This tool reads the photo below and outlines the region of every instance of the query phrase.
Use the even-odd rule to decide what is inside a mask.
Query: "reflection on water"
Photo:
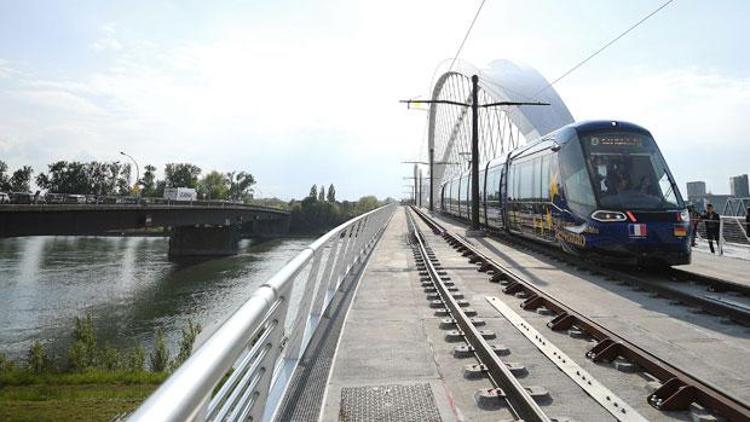
[[[32,342],[38,339],[48,344],[53,354],[64,356],[70,341],[74,317],[91,311],[100,341],[119,347],[129,347],[138,342],[149,349],[155,329],[161,328],[166,334],[172,350],[176,349],[181,330],[190,318],[202,324],[208,332],[232,313],[261,284],[308,244],[310,239],[288,239],[256,243],[245,239],[240,245],[240,255],[199,262],[175,264],[167,260],[168,239],[143,237],[30,237],[0,240],[0,351],[16,359],[22,357]]]

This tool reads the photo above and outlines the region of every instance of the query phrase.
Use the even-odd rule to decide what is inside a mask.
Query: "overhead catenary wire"
[[[466,33],[458,48],[458,49],[452,60],[448,70],[449,73],[455,64],[474,26],[484,5],[487,0],[482,0]]]
[[[562,75],[555,79],[533,95],[535,97],[548,89],[572,73],[599,54],[619,40],[639,26],[647,20],[659,12],[675,0],[667,0],[667,1],[647,15],[621,33],[588,56],[565,72]]]

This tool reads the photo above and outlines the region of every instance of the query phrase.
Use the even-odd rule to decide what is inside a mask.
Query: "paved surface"
[[[750,260],[716,255],[695,250],[692,254],[692,263],[689,265],[676,267],[680,269],[698,274],[722,279],[745,285],[750,285]]]
[[[397,211],[373,255],[360,283],[345,323],[327,389],[323,420],[358,420],[351,415],[381,415],[381,420],[434,420],[434,415],[425,410],[423,419],[399,413],[400,417],[382,417],[383,407],[404,408],[403,399],[392,398],[391,402],[372,410],[378,397],[389,397],[381,392],[386,390],[397,396],[404,391],[423,391],[421,398],[431,395],[441,420],[497,421],[514,419],[505,406],[486,407],[478,404],[475,394],[480,390],[492,387],[488,379],[465,377],[464,366],[477,363],[474,358],[460,359],[454,357],[453,348],[464,343],[447,341],[445,328],[440,326],[440,317],[436,316],[421,285],[407,237],[407,223],[403,209]],[[498,286],[488,282],[486,274],[478,273],[475,267],[447,246],[444,241],[423,228],[429,243],[433,247],[449,276],[487,325],[481,328],[495,332],[498,338],[489,342],[506,346],[510,352],[503,360],[525,366],[527,372],[519,377],[525,386],[539,386],[549,391],[549,398],[539,401],[550,417],[570,418],[580,421],[604,421],[613,419],[606,411],[590,400],[582,390],[564,375],[486,301],[486,295],[498,295]],[[412,400],[414,408],[426,408],[424,400]],[[370,402],[353,397],[368,397]],[[360,409],[350,408],[354,402]],[[659,419],[658,411],[653,414]]]
[[[645,292],[625,286],[529,251],[522,251],[510,248],[491,238],[471,239],[480,249],[500,262],[512,267],[534,284],[613,331],[675,365],[723,389],[743,401],[750,401],[750,329],[727,322],[718,317],[702,314],[693,309],[675,304],[664,298],[654,297]],[[446,227],[457,233],[465,231],[466,226],[454,220],[447,220],[435,215]],[[721,265],[714,271],[725,271],[725,265]],[[699,258],[698,263],[707,262]]]

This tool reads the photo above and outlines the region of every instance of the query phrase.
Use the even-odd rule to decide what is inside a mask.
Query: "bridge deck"
[[[743,259],[733,257],[714,255],[709,252],[693,250],[691,265],[677,267],[680,269],[697,274],[721,279],[748,286],[750,286],[750,253]]]
[[[478,405],[476,392],[492,387],[487,378],[467,378],[464,373],[464,366],[478,363],[474,358],[459,359],[454,356],[453,349],[464,342],[447,341],[447,331],[441,324],[442,316],[436,316],[423,289],[408,240],[407,220],[403,210],[398,210],[370,260],[361,280],[346,318],[328,382],[322,420],[444,420],[513,420],[508,408],[488,408]],[[483,274],[422,225],[422,229],[445,269],[480,318],[486,321],[485,329],[496,332],[498,340],[490,343],[501,343],[512,351],[504,359],[525,364],[531,372],[522,378],[525,385],[542,385],[553,392],[558,400],[545,404],[550,414],[570,416],[577,420],[608,420],[608,415],[601,408],[578,406],[587,397],[569,378],[559,376],[559,370],[545,358],[534,352],[534,346],[519,334],[485,299],[485,295],[498,295],[498,286],[488,282]]]
[[[744,401],[750,401],[750,384],[746,362],[750,357],[750,339],[747,328],[669,301],[589,273],[569,265],[564,265],[532,252],[513,249],[490,237],[472,240],[484,253],[514,268],[527,279],[571,306],[584,312],[592,319],[605,327],[638,344],[665,360],[717,386]],[[708,256],[696,251],[697,263],[691,269],[708,268],[714,276],[724,278],[732,271],[733,266],[724,264],[731,261],[733,265],[744,265],[744,261],[724,257]],[[435,213],[431,215],[457,234],[465,231],[467,226],[452,219],[446,219]],[[747,278],[739,278],[742,282],[747,283]]]

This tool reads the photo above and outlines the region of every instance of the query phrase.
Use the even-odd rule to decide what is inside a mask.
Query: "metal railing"
[[[724,250],[726,246],[730,246],[750,252],[750,229],[745,217],[740,217],[721,215],[721,218],[717,225],[718,233],[718,238],[714,237],[712,239],[715,243],[717,253],[724,254]],[[709,239],[709,232],[706,220],[699,220],[694,233],[697,242],[708,243]]]
[[[393,214],[395,204],[389,204],[348,221],[325,234],[294,258],[264,284],[196,350],[192,356],[182,365],[129,417],[130,421],[272,420],[312,335],[338,289],[353,268],[364,259],[376,243]]]

